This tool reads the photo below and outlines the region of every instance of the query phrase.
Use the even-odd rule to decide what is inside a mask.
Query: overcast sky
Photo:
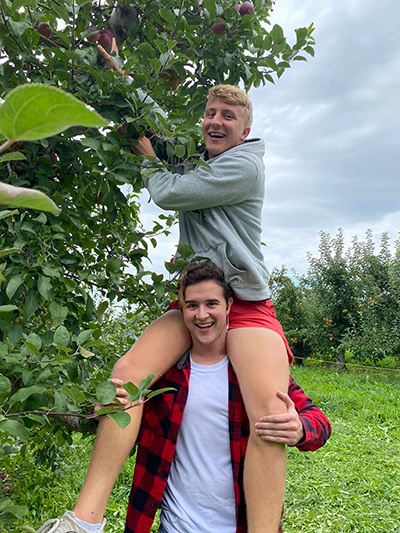
[[[269,85],[250,91],[255,116],[251,137],[263,137],[266,143],[266,189],[263,225],[264,254],[268,268],[286,266],[303,274],[307,269],[307,252],[317,255],[320,230],[336,235],[339,227],[343,227],[348,243],[355,234],[362,238],[367,229],[371,228],[377,240],[382,232],[388,232],[393,242],[397,238],[400,224],[400,0],[277,0],[271,23],[281,24],[290,45],[295,43],[294,29],[315,23],[316,55],[307,62],[296,62],[275,85]],[[161,264],[173,255],[178,236],[177,230],[169,239],[160,243],[152,255],[154,270],[166,273]],[[157,215],[153,204],[143,208],[143,219],[147,228]]]

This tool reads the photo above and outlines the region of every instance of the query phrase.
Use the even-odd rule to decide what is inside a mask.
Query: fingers
[[[119,51],[117,46],[115,37],[113,37],[111,47],[111,52],[116,52],[114,53],[118,56],[119,55]]]
[[[108,67],[112,69],[122,73],[125,72],[121,68],[117,66],[112,57],[102,46],[98,44],[96,48],[97,48],[99,54],[104,58],[106,62]],[[111,52],[114,51],[118,57],[118,49],[116,43],[115,38],[113,38],[113,42],[111,48]]]
[[[123,382],[120,380],[115,378],[111,378],[111,380],[114,384],[116,388],[116,398],[121,404],[126,405],[129,403],[128,398],[127,400],[128,393],[122,386]],[[112,402],[110,405],[114,404],[116,402]]]
[[[289,410],[290,407],[294,407],[294,403],[293,402],[290,398],[288,394],[278,390],[276,394],[286,405]]]

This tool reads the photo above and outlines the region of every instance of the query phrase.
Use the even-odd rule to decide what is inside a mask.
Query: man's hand
[[[151,144],[150,140],[146,137],[139,137],[137,145],[133,145],[130,147],[133,152],[138,156],[153,157],[157,157]]]
[[[115,378],[111,378],[111,380],[114,384],[116,388],[116,395],[115,397],[121,404],[126,405],[129,403],[127,398],[128,394],[128,393],[122,386],[123,382],[120,380]],[[109,405],[116,404],[116,402],[111,402],[113,403]]]
[[[281,443],[291,446],[296,445],[303,437],[304,433],[303,426],[293,403],[289,396],[285,393],[278,391],[277,396],[287,405],[287,412],[284,414],[271,415],[263,417],[255,425],[255,432],[264,440],[272,442]]]
[[[127,398],[128,393],[122,386],[123,381],[119,380],[120,379],[111,378],[111,380],[114,384],[116,388],[116,392],[115,399],[119,401],[122,405],[126,406],[129,402]],[[100,404],[101,403],[97,403],[92,407],[91,414],[96,414],[101,408],[105,406]],[[115,400],[106,406],[112,406],[114,405],[117,406],[119,405]]]
[[[97,49],[99,53],[99,54],[103,56],[106,62],[108,67],[113,70],[115,70],[121,73],[125,73],[123,69],[117,66],[112,56],[109,54],[107,52],[101,45],[97,45]],[[118,48],[116,44],[116,40],[113,36],[111,48],[111,52],[115,52],[116,56],[118,56],[119,52]]]

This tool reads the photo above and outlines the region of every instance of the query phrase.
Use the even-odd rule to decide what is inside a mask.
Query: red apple
[[[177,73],[174,71],[170,69],[166,69],[166,70],[162,75],[163,78],[167,80],[167,84],[174,90],[176,90],[177,89],[179,85],[180,79]]]
[[[92,42],[96,42],[100,39],[101,35],[101,33],[96,26],[93,26],[91,25],[85,28],[86,32],[87,31],[89,30],[94,32],[95,30],[96,32],[97,33],[93,33],[87,36],[88,41]]]
[[[240,13],[240,8],[241,4],[235,4],[234,8]]]
[[[104,31],[105,32],[101,33],[100,37],[98,40],[98,44],[99,44],[104,48],[110,48],[112,43],[112,33],[110,37],[110,34],[108,34],[112,32],[107,33]]]
[[[117,133],[120,135],[126,135],[128,132],[128,124],[126,123],[124,123],[117,128]]]
[[[253,2],[245,1],[240,5],[239,12],[241,16],[243,16],[250,13],[250,12],[254,13],[254,5],[251,3]]]
[[[216,23],[211,28],[214,33],[218,35],[222,34],[226,31],[226,27],[225,23]]]
[[[52,32],[48,23],[44,22],[40,22],[37,27],[38,32],[43,36],[48,38],[51,36]]]

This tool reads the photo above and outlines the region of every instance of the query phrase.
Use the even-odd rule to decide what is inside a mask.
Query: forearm
[[[253,161],[244,159],[239,166],[237,161],[226,156],[222,155],[218,161],[212,161],[209,167],[200,166],[183,174],[183,175],[162,170],[155,173],[152,178],[143,180],[154,202],[163,209],[182,211],[188,211],[196,209],[206,209],[221,205],[228,205],[240,202],[253,195],[253,191],[258,187],[260,177]]]
[[[103,416],[100,421],[91,460],[85,482],[74,509],[75,514],[80,518],[90,523],[97,523],[101,521],[112,489],[122,467],[136,441],[139,426],[143,407],[135,407],[127,411],[131,416],[131,423],[123,430],[111,419]]]

